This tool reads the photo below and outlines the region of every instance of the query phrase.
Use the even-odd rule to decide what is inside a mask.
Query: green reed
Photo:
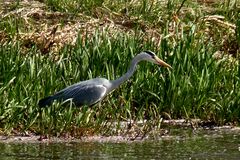
[[[172,64],[173,70],[162,68],[146,62],[141,62],[136,72],[132,78],[111,94],[102,102],[92,108],[85,107],[81,108],[55,105],[42,110],[42,119],[40,119],[40,109],[37,104],[39,99],[52,94],[61,89],[67,86],[80,81],[96,77],[105,77],[113,80],[126,72],[131,58],[142,50],[136,42],[135,37],[119,34],[111,38],[104,35],[95,34],[97,35],[84,43],[79,39],[74,47],[66,47],[60,51],[58,60],[54,60],[51,57],[42,55],[34,48],[26,55],[22,54],[18,45],[13,45],[9,44],[1,46],[0,60],[1,62],[1,111],[1,126],[6,129],[14,128],[20,126],[24,130],[32,127],[39,131],[39,125],[42,124],[48,132],[68,130],[75,125],[83,127],[87,127],[98,124],[100,125],[109,120],[114,121],[120,121],[128,119],[142,120],[145,119],[160,119],[164,111],[174,118],[200,118],[206,120],[213,120],[221,124],[232,121],[238,120],[239,114],[239,66],[228,58],[220,60],[213,58],[214,49],[211,43],[205,45],[201,39],[195,39],[194,33],[187,35],[177,42],[176,46],[170,49],[168,45],[170,42],[166,40],[162,44],[160,52],[150,47],[151,42],[143,49],[149,49],[155,51],[158,56],[163,58],[167,63]]]

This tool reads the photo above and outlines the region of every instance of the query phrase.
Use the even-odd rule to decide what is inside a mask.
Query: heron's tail
[[[40,102],[37,104],[41,107],[43,107],[50,106],[52,103],[54,99],[54,97],[53,96],[49,96],[49,97],[44,98],[38,101]]]

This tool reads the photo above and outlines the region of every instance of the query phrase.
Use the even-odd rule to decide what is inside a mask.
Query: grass
[[[30,15],[30,22],[27,27],[24,18],[20,18],[14,14],[4,17],[0,24],[1,34],[0,59],[0,127],[4,132],[21,131],[31,131],[38,134],[64,135],[69,134],[75,136],[89,135],[99,133],[104,135],[125,134],[131,132],[131,128],[126,130],[121,128],[121,122],[131,120],[135,121],[148,120],[140,129],[142,133],[148,132],[156,126],[160,127],[162,119],[166,117],[175,119],[182,118],[186,119],[199,118],[205,121],[210,121],[221,125],[229,123],[239,123],[240,111],[240,84],[239,51],[240,31],[238,14],[239,4],[235,1],[228,1],[224,3],[202,4],[186,1],[180,1],[176,3],[170,0],[163,3],[145,0],[138,2],[128,1],[120,1],[112,3],[108,1],[70,1],[46,0],[44,9],[51,13],[57,11],[61,12],[66,17],[59,21],[52,19],[51,23],[46,25],[54,25],[61,23],[59,30],[63,29],[64,21],[70,21],[75,24],[79,19],[79,13],[85,15],[86,24],[93,24],[97,18],[101,22],[105,17],[116,23],[122,21],[122,26],[107,24],[103,24],[103,28],[99,25],[91,25],[91,31],[79,30],[75,44],[59,44],[58,51],[53,50],[53,43],[58,44],[55,38],[53,31],[46,39],[40,40],[38,35],[34,37],[24,33],[39,32],[33,28],[38,22]],[[104,77],[110,79],[115,79],[126,72],[131,58],[142,50],[152,50],[161,58],[173,66],[172,70],[161,68],[149,63],[142,62],[133,77],[99,104],[91,108],[86,107],[78,108],[72,106],[66,107],[56,104],[43,110],[38,107],[38,100],[76,82],[96,77]],[[4,9],[13,11],[23,6],[19,1],[11,5]],[[214,15],[216,14],[224,16],[224,20]],[[46,21],[45,17],[40,17],[40,21]],[[212,8],[206,11],[204,7]],[[37,30],[42,30],[41,25]],[[126,19],[129,23],[123,23]],[[48,41],[54,41],[49,45]]]

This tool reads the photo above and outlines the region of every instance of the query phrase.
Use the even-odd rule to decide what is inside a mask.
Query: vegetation
[[[238,1],[227,0],[222,3],[215,1],[164,1],[146,0],[138,1],[80,0],[45,0],[32,2],[22,1],[11,1],[1,2],[0,12],[1,16],[0,28],[0,127],[3,133],[10,133],[14,131],[30,131],[37,134],[43,133],[57,135],[69,134],[75,136],[98,134],[107,135],[132,133],[132,128],[121,127],[123,121],[143,121],[143,125],[133,128],[143,134],[156,127],[160,128],[162,119],[199,119],[217,124],[238,124],[240,120],[240,69],[239,65],[240,55],[240,5]],[[41,109],[37,106],[38,100],[72,84],[80,81],[96,77],[105,77],[109,79],[117,78],[126,72],[131,58],[142,50],[151,50],[174,68],[172,70],[164,69],[148,63],[142,63],[132,78],[109,96],[101,103],[90,108],[86,106],[78,108],[72,105],[68,107],[55,104],[49,108]]]

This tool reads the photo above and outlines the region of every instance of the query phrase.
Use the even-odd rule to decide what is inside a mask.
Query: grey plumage
[[[112,91],[132,76],[136,68],[137,63],[143,60],[145,60],[150,61],[159,65],[160,65],[171,68],[171,66],[166,63],[158,58],[153,52],[149,51],[144,51],[134,57],[132,61],[129,69],[127,73],[126,73],[121,77],[115,80],[110,81],[104,78],[96,78],[80,82],[72,85],[62,90],[51,96],[44,98],[39,101],[39,106],[42,107],[48,106],[52,104],[54,100],[61,101],[65,101],[69,99],[77,106],[88,105],[92,105],[104,99],[107,94]]]

